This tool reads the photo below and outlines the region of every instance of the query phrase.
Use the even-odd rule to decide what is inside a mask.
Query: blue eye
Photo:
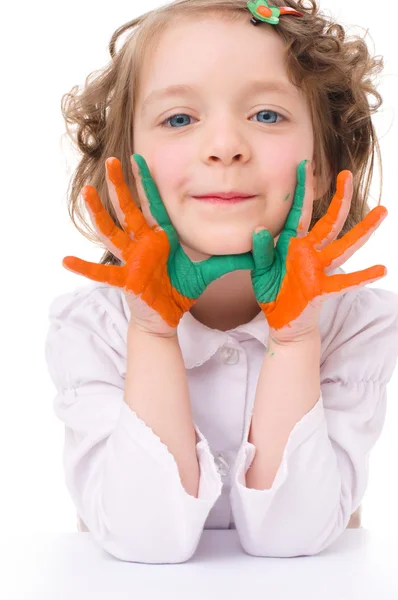
[[[276,115],[280,117],[282,121],[286,118],[285,117],[276,111],[265,109],[262,110],[255,114],[257,115],[263,113],[266,115]],[[259,122],[263,122],[267,124],[272,124],[276,122],[274,121],[270,121],[268,117],[267,120]]]
[[[173,119],[178,118],[178,125],[184,125],[183,120],[181,117],[193,118],[188,115],[184,113],[178,113],[165,119],[160,125],[163,127],[167,127],[167,124]],[[255,114],[257,115],[263,113],[267,115],[277,115],[283,122],[286,118],[276,111],[271,110],[267,109],[263,109]],[[259,121],[265,124],[273,124],[277,121],[270,120],[268,117],[266,121]],[[170,127],[173,128],[180,128],[178,127]]]
[[[176,114],[171,116],[164,120],[161,124],[162,127],[166,127],[166,125],[171,119],[175,119],[177,116],[179,119],[179,125],[181,125],[181,117],[185,117],[192,118],[185,114],[183,113],[179,113],[181,114]]]

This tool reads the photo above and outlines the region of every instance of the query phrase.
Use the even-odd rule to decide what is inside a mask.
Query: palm
[[[386,207],[378,206],[370,211],[364,219],[340,239],[335,239],[346,219],[350,208],[352,189],[352,177],[350,171],[341,171],[337,179],[337,189],[326,215],[319,220],[308,234],[308,230],[311,219],[313,201],[312,194],[313,186],[306,181],[306,174],[312,173],[303,160],[298,167],[298,182],[293,204],[275,248],[273,236],[265,229],[253,235],[253,253],[255,266],[251,274],[253,286],[257,300],[267,318],[269,325],[283,335],[301,334],[313,326],[322,303],[326,298],[346,292],[380,279],[387,273],[384,265],[376,265],[355,273],[327,275],[332,269],[344,263],[358,248],[362,246],[387,215]]]
[[[188,311],[211,282],[231,271],[253,268],[253,258],[250,252],[239,255],[213,256],[199,263],[193,263],[182,248],[177,233],[170,220],[162,200],[143,157],[135,155],[136,162],[139,166],[141,180],[152,214],[159,226],[150,227],[141,211],[135,204],[123,177],[122,168],[119,159],[111,158],[107,160],[108,175],[116,190],[119,207],[120,220],[123,230],[116,225],[102,204],[95,188],[91,186],[84,186],[82,193],[91,212],[92,219],[101,238],[118,258],[126,264],[121,266],[96,264],[71,256],[63,258],[63,265],[70,270],[94,280],[123,288],[126,292],[142,299],[148,307],[154,310],[172,327],[176,326],[184,312]]]

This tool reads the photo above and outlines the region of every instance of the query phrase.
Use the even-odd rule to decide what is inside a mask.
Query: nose
[[[203,138],[202,143],[201,152],[203,161],[209,164],[220,162],[227,166],[235,162],[246,162],[251,157],[251,151],[249,143],[237,126],[233,124],[231,119],[224,119],[224,125],[220,124],[220,118],[217,123],[214,121],[210,124]]]
[[[209,156],[209,162],[220,162],[220,161],[225,164],[230,164],[233,162],[242,161],[243,159],[243,154],[241,153],[235,155],[230,158],[230,153],[228,154],[224,152],[220,152],[216,154],[218,155],[213,155]]]

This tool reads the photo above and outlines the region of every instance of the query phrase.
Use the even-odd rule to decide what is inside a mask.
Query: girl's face
[[[202,260],[212,255],[237,254],[252,250],[252,234],[257,226],[265,226],[275,238],[282,230],[293,201],[298,163],[305,159],[313,160],[313,134],[310,110],[305,97],[288,79],[284,62],[285,51],[283,42],[269,24],[252,26],[249,13],[246,22],[231,23],[213,18],[175,24],[163,32],[155,51],[144,60],[134,114],[133,150],[145,158],[184,250],[193,261]],[[196,200],[194,196],[231,190],[256,196],[250,200],[233,204],[213,204]],[[175,85],[186,86],[186,91],[176,90],[166,95],[159,90]],[[144,203],[142,209],[149,224],[155,223]]]

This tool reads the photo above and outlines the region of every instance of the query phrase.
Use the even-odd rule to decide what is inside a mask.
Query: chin
[[[181,242],[182,247],[188,256],[194,261],[204,260],[212,256],[239,254],[243,254],[252,250],[252,241],[242,240],[240,241],[236,240],[228,240],[218,239],[216,240],[197,241],[197,243],[191,242],[189,246]]]
[[[208,252],[212,255],[230,255],[243,254],[252,251],[252,244],[238,244],[216,244],[212,245],[212,250]]]

